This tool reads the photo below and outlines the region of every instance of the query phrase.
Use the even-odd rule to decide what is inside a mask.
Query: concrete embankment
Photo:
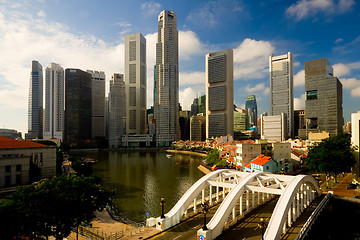
[[[205,174],[211,173],[212,171],[208,169],[201,165],[200,166],[199,164],[198,169],[204,173]]]
[[[190,155],[201,157],[206,157],[207,155],[207,154],[195,152],[189,151],[184,151],[176,150],[168,149],[170,150],[166,150],[166,152],[173,153],[177,153],[181,154]]]

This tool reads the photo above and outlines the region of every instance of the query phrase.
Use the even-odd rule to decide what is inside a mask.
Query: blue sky
[[[140,32],[147,38],[147,90],[148,106],[152,105],[153,75],[153,66],[155,62],[155,46],[157,30],[157,16],[164,8],[177,13],[180,47],[180,102],[187,111],[195,95],[205,93],[205,54],[228,48],[234,49],[234,100],[236,105],[243,106],[247,95],[256,94],[259,112],[269,111],[269,91],[268,60],[269,54],[280,55],[291,51],[294,55],[295,109],[304,108],[304,62],[325,57],[333,65],[335,74],[343,83],[343,105],[345,122],[350,121],[350,114],[360,110],[360,2],[353,0],[308,0],[290,1],[274,0],[252,1],[221,0],[207,1],[138,1],[110,0],[106,1],[64,0],[0,0],[0,126],[27,132],[27,107],[30,70],[32,60],[37,60],[45,67],[54,61],[65,68],[93,69],[105,71],[108,81],[114,72],[124,72],[124,35],[128,33]]]

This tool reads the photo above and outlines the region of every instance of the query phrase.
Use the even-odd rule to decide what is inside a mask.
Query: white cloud
[[[347,78],[349,79],[344,78],[340,80],[344,89],[350,89],[350,95],[353,97],[360,97],[360,80],[353,78]]]
[[[181,105],[183,110],[189,110],[191,109],[191,105],[194,99],[197,95],[197,91],[196,93],[192,88],[188,87],[189,88],[185,88],[183,91],[179,91],[179,99],[180,105]]]
[[[334,65],[333,64],[333,68],[334,76],[339,77],[345,76],[346,75],[350,73],[350,68],[347,66],[341,63],[339,63]]]
[[[38,18],[39,17],[45,18],[47,16],[45,12],[46,11],[40,10],[37,14]]]
[[[149,2],[145,2],[141,4],[141,9],[145,14],[145,15],[149,17],[151,16],[155,16],[159,14],[160,13],[161,5],[161,4],[156,2],[150,1]]]
[[[294,62],[293,65],[293,67],[297,67],[301,65],[301,63],[297,61],[298,62]]]
[[[305,94],[303,94],[299,97],[301,98],[294,98],[294,110],[304,110],[305,108]]]
[[[301,86],[305,85],[305,71],[303,70],[299,71],[294,77],[294,87]]]
[[[234,50],[234,78],[235,80],[244,78],[249,79],[256,79],[265,77],[268,73],[269,56],[271,55],[275,48],[267,41],[259,41],[247,38],[236,48]]]
[[[290,17],[294,17],[299,20],[309,17],[314,17],[317,13],[334,14],[341,14],[346,12],[350,10],[355,3],[355,1],[353,0],[301,0],[293,4],[286,10],[286,14]]]
[[[356,88],[351,90],[351,96],[358,97],[360,97],[360,87]]]
[[[335,40],[335,44],[337,44],[345,40],[341,38],[339,38]]]
[[[261,83],[259,83],[252,87],[249,85],[246,86],[245,89],[246,92],[252,94],[255,92],[262,93],[262,95],[269,95],[270,91],[270,88],[265,86],[265,83],[263,82]],[[258,100],[259,102],[259,97]]]
[[[182,85],[190,85],[199,84],[203,84],[205,88],[205,83],[206,79],[205,72],[180,72],[179,79],[179,84]]]
[[[200,40],[194,32],[190,31],[179,31],[179,56],[180,60],[187,60],[191,59],[191,56],[195,55],[204,54],[204,44],[201,43]]]

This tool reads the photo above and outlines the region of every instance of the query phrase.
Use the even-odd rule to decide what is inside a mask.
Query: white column
[[[235,205],[232,210],[232,219],[234,223],[236,220],[236,214],[235,209],[236,205]]]
[[[286,231],[286,220],[283,225],[283,232],[285,235]]]
[[[246,210],[248,213],[249,209],[249,190],[246,190]]]
[[[265,193],[263,191],[262,196],[262,202],[265,203]]]
[[[303,185],[301,185],[300,190],[300,196],[301,194],[300,199],[301,201],[300,210],[302,214],[304,207],[304,189]]]
[[[194,204],[193,209],[194,209],[194,213],[196,213],[196,197],[194,200]]]
[[[211,207],[212,204],[212,187],[213,186],[209,185],[210,189],[209,190],[210,194],[209,203]]]
[[[216,202],[219,202],[219,186],[216,186]]]
[[[292,213],[291,215],[292,210],[291,205],[288,212],[288,227],[291,227],[292,221]]]
[[[223,200],[225,197],[225,187],[223,187]]]
[[[303,201],[304,210],[307,206],[307,185],[305,184],[303,184],[303,189],[304,197],[303,195],[304,201],[303,199],[304,203]]]
[[[293,200],[292,207],[292,221],[295,222],[296,220],[296,203],[295,198],[296,200],[296,195]]]
[[[243,214],[243,205],[242,207],[243,201],[242,202],[243,198],[244,197],[240,196],[239,204],[239,208],[240,216],[244,215]]]
[[[258,192],[258,197],[257,195],[258,199],[258,207],[260,204],[260,192]]]
[[[254,208],[255,206],[255,194],[253,190],[252,193],[252,206],[250,207]]]
[[[300,206],[301,202],[300,197],[300,193],[298,192],[296,196],[296,203],[297,201],[296,206],[296,210],[297,208],[296,213],[296,217],[298,218],[300,215]]]
[[[202,192],[202,203],[204,203],[205,199],[205,189],[203,189]]]

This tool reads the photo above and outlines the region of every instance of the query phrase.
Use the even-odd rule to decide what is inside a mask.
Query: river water
[[[204,175],[197,167],[198,167],[202,159],[197,157],[179,154],[173,154],[173,158],[167,158],[166,153],[162,152],[121,152],[112,151],[108,152],[100,152],[81,154],[99,160],[93,167],[93,174],[101,178],[102,184],[115,189],[116,193],[115,207],[121,220],[127,222],[142,222],[146,220],[147,214],[151,217],[157,217],[161,215],[161,210],[160,201],[161,197],[165,197],[165,213],[169,211],[181,197],[191,185]]]

